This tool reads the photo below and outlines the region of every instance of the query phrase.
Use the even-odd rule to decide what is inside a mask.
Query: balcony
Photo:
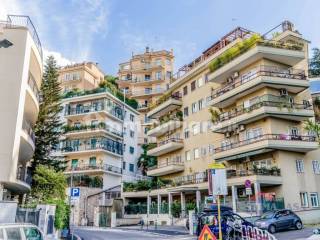
[[[92,165],[84,165],[82,164],[78,166],[69,166],[64,172],[64,174],[68,175],[75,174],[81,174],[92,175],[99,174],[108,173],[119,176],[122,174],[122,169],[119,167],[113,166],[108,164]]]
[[[173,131],[181,127],[182,127],[183,123],[182,121],[176,120],[170,120],[167,122],[163,123],[152,129],[147,132],[147,135],[151,137],[158,137],[163,135],[171,131]]]
[[[184,171],[184,163],[180,160],[182,159],[171,159],[169,160],[158,162],[158,165],[148,168],[147,175],[150,176],[161,176],[178,172]]]
[[[27,119],[34,123],[36,122],[37,116],[39,112],[39,99],[40,97],[38,88],[35,80],[31,73],[29,73],[28,80],[28,84],[26,89],[25,106],[25,115]]]
[[[35,135],[32,128],[30,124],[25,121],[24,120],[20,137],[20,141],[19,160],[22,162],[26,162],[30,160],[33,156],[35,149]]]
[[[147,154],[151,156],[160,156],[167,153],[175,151],[179,149],[183,148],[184,144],[182,139],[172,138],[159,142],[154,148],[147,151]]]
[[[231,111],[222,113],[223,114],[218,115],[215,124],[212,128],[213,132],[221,133],[225,133],[229,131],[233,131],[240,127],[239,125],[247,124],[270,116],[283,119],[300,122],[308,119],[314,116],[313,107],[309,105],[305,104],[291,103],[286,101],[282,98],[270,95],[266,95],[261,97],[261,99],[272,99],[272,101],[267,100],[263,100],[256,103],[246,108],[242,106],[238,107]]]
[[[73,136],[74,137],[79,136],[83,137],[87,135],[98,134],[107,134],[110,136],[117,138],[122,138],[123,136],[123,132],[111,127],[107,124],[104,122],[100,122],[100,123],[92,125],[93,124],[87,125],[71,126],[67,125],[63,126],[64,135],[67,137]]]
[[[296,152],[306,152],[318,149],[318,143],[315,136],[310,136],[290,135],[284,134],[265,134],[249,139],[228,144],[224,146],[215,149],[214,159],[218,161],[225,161],[239,159],[275,150],[282,150]]]
[[[278,185],[282,184],[282,179],[280,169],[279,169],[275,167],[274,168],[268,169],[258,169],[260,168],[249,170],[227,170],[227,173],[228,185],[243,185],[245,181],[249,179],[252,183],[257,182],[258,182],[264,185]]]
[[[165,91],[165,89],[161,88],[157,88],[159,89],[150,89],[138,90],[134,90],[130,93],[127,95],[130,95],[132,97],[142,97],[154,95],[160,95],[164,93]]]
[[[269,66],[260,66],[252,71],[241,76],[220,88],[216,89],[209,98],[211,101],[211,105],[219,108],[223,108],[228,106],[234,103],[238,99],[249,94],[258,90],[264,87],[270,87],[278,89],[286,88],[288,92],[298,93],[308,88],[309,84],[308,80],[307,80],[303,70],[289,69],[284,70]]]
[[[123,155],[123,147],[121,142],[114,141],[114,140],[106,138],[89,138],[87,139],[77,139],[67,140],[62,142],[63,148],[62,146],[61,151],[62,155],[67,155],[67,156],[83,154],[89,154],[96,153],[100,152],[109,154],[116,157],[119,157]]]
[[[164,95],[160,98],[158,100],[153,106],[153,109],[148,112],[147,117],[152,118],[159,118],[171,112],[180,108],[181,108],[182,105],[181,96],[180,94],[171,94],[167,95]]]
[[[73,119],[74,120],[79,118],[79,116],[84,115],[88,116],[89,115],[95,116],[98,114],[100,114],[108,116],[115,120],[122,121],[123,121],[123,113],[122,108],[117,106],[108,106],[107,104],[103,103],[99,103],[97,104],[81,105],[73,106],[67,105],[65,109],[65,117],[71,120]]]
[[[240,49],[239,45],[233,47],[227,50],[229,55],[225,56],[220,56],[224,59],[214,59],[210,64],[210,68],[212,72],[209,76],[209,80],[216,82],[221,83],[235,72],[237,72],[261,59],[266,59],[282,64],[289,66],[294,66],[305,58],[305,53],[303,50],[303,46],[298,43],[289,43],[277,41],[263,40],[258,38],[256,39],[252,38],[252,39],[248,41],[252,41],[252,43],[246,43],[250,44]]]
[[[149,85],[162,82],[165,81],[165,78],[138,78],[134,79],[127,79],[117,80],[117,83],[121,86],[134,84],[136,86],[140,86]]]

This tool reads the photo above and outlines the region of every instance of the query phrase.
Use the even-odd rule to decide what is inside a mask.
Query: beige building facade
[[[168,180],[166,186],[147,192],[123,192],[126,204],[147,204],[148,215],[154,205],[156,209],[152,212],[164,218],[172,213],[170,207],[173,202],[178,202],[181,207],[181,215],[185,216],[189,204],[195,201],[197,210],[201,210],[208,195],[208,164],[215,162],[225,163],[227,170],[228,195],[223,198],[223,202],[244,215],[249,214],[250,209],[257,214],[275,208],[290,208],[299,213],[305,222],[316,222],[320,221],[316,216],[319,212],[320,176],[320,163],[318,147],[319,143],[314,134],[305,130],[303,120],[315,118],[309,91],[308,68],[308,42],[294,29],[292,23],[284,22],[280,33],[275,34],[271,41],[243,28],[237,28],[222,38],[191,63],[182,67],[170,83],[169,90],[146,115],[158,122],[147,134],[157,138],[157,143],[147,154],[158,157],[158,165],[149,169],[148,175]],[[245,180],[251,180],[253,193],[249,203],[244,186]],[[164,212],[163,204],[169,205]]]
[[[0,78],[2,85],[0,92],[1,103],[0,108],[3,115],[2,122],[0,127],[2,132],[1,136],[0,159],[1,170],[0,171],[0,200],[12,200],[17,196],[26,193],[30,190],[31,176],[28,168],[34,153],[35,147],[35,140],[33,130],[39,111],[39,91],[42,79],[42,51],[41,44],[36,31],[29,17],[23,16],[8,16],[8,20],[0,23]]]
[[[149,142],[145,133],[146,133],[151,123],[150,119],[147,116],[147,111],[151,103],[155,102],[167,89],[173,72],[173,64],[174,60],[173,51],[168,51],[164,50],[156,51],[151,50],[146,46],[146,51],[141,54],[133,54],[131,59],[129,61],[119,64],[118,78],[119,78],[117,82],[120,89],[125,92],[127,97],[137,100],[138,104],[138,110],[140,113],[142,128],[142,133],[139,139],[139,143],[143,144]]]

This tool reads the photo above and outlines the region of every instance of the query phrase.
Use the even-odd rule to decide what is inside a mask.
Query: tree
[[[147,155],[147,151],[149,150],[150,146],[149,144],[143,144],[142,146],[143,152],[139,158],[137,164],[138,168],[141,170],[143,175],[146,175],[147,171],[148,168],[156,165],[157,163],[157,158],[152,156]]]
[[[36,138],[35,143],[36,147],[31,168],[32,171],[34,172],[37,166],[40,164],[53,167],[57,170],[62,170],[62,160],[49,154],[56,149],[59,144],[59,139],[61,132],[62,123],[59,116],[62,109],[61,102],[62,97],[60,93],[61,91],[60,83],[58,81],[58,69],[55,60],[53,56],[49,56],[46,61],[41,88],[41,97],[39,113],[37,121],[35,127],[35,134]]]
[[[310,61],[309,66],[309,75],[312,76],[319,76],[320,74],[320,49],[316,48],[313,48],[312,51],[313,51],[313,55]]]

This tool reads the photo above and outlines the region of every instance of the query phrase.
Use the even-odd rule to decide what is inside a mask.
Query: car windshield
[[[261,219],[269,219],[273,217],[274,216],[274,212],[268,212],[264,213],[261,217]]]

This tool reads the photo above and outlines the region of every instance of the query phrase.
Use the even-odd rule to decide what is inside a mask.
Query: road
[[[141,230],[137,227],[129,228],[118,228],[114,229],[106,228],[94,228],[88,227],[86,228],[79,228],[75,229],[75,234],[76,234],[85,240],[142,240],[140,239],[149,240],[164,240],[162,239],[171,240],[194,240],[198,239],[194,236],[189,236],[186,230],[181,229],[173,227],[173,228],[169,227],[156,230],[153,229],[149,230]],[[277,240],[304,240],[311,236],[313,228],[309,227],[306,227],[302,230],[297,230],[285,231],[274,234]]]

